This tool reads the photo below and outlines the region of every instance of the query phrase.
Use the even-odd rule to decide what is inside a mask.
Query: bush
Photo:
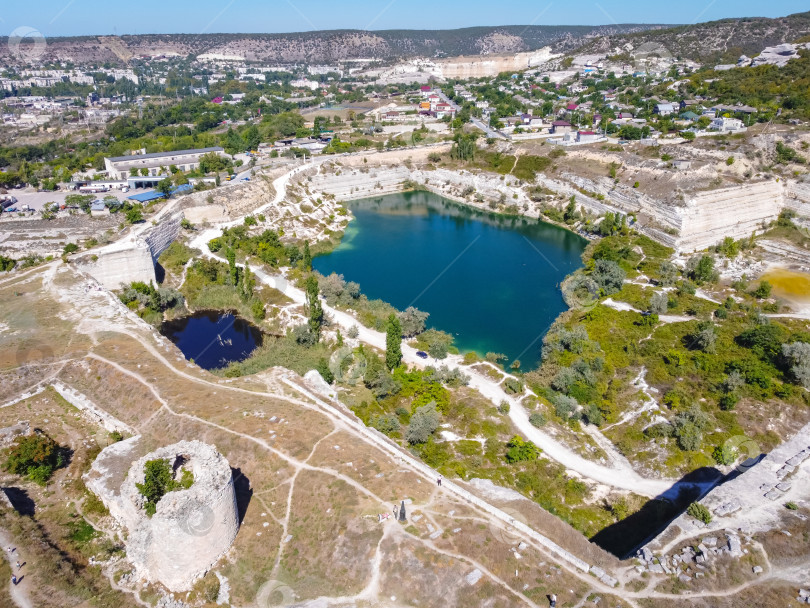
[[[687,510],[687,514],[692,517],[708,525],[712,520],[711,512],[703,505],[697,502],[693,502],[688,506]]]
[[[394,415],[381,415],[377,416],[373,416],[370,422],[370,426],[387,435],[394,433],[399,432],[400,426],[398,418]]]
[[[514,378],[507,378],[503,383],[504,388],[507,394],[515,394],[522,393],[524,389],[523,383],[518,380]]]
[[[541,413],[534,412],[529,417],[529,422],[534,426],[539,428],[546,424],[546,420],[545,416]]]
[[[68,243],[64,246],[63,250],[63,254],[65,255],[69,254],[74,253],[79,250],[79,246],[77,244],[73,243]]]
[[[135,483],[136,487],[141,495],[145,497],[144,509],[150,517],[155,514],[157,505],[164,495],[169,492],[183,488],[188,489],[193,483],[193,475],[188,471],[184,471],[179,482],[175,480],[171,464],[168,459],[155,459],[146,462],[144,472],[144,483]]]
[[[406,434],[406,440],[412,445],[426,443],[432,434],[435,432],[439,425],[440,416],[436,408],[435,403],[430,403],[416,409],[411,416],[409,425]]]
[[[555,414],[564,420],[566,420],[575,412],[579,409],[579,405],[575,398],[564,395],[556,394],[551,400],[555,408]]]
[[[708,283],[717,281],[718,273],[715,269],[715,260],[711,255],[703,254],[704,255],[694,256],[689,259],[686,266],[687,275],[698,284]]]
[[[795,342],[791,344],[784,344],[782,347],[783,356],[792,364],[790,372],[794,379],[805,388],[810,388],[810,344],[803,342]]]
[[[590,424],[596,426],[600,426],[603,422],[603,417],[602,413],[596,404],[592,403],[584,407],[583,414],[583,418]]]
[[[711,355],[715,352],[716,348],[717,335],[715,325],[709,321],[698,323],[697,330],[686,338],[687,345],[694,349],[700,350]]]
[[[665,314],[668,310],[668,295],[664,292],[656,292],[650,299],[649,311],[654,314]]]
[[[752,293],[753,296],[758,299],[766,299],[770,297],[772,289],[772,285],[767,281],[763,279],[758,286]]]
[[[520,437],[516,435],[507,443],[506,461],[511,464],[513,463],[536,460],[539,456],[540,450],[537,446],[530,441],[525,441]]]
[[[594,268],[590,276],[597,284],[601,288],[604,295],[609,295],[617,292],[621,290],[626,274],[624,270],[614,261],[601,259],[596,261]]]
[[[25,476],[40,485],[45,485],[55,470],[67,464],[63,449],[53,440],[45,434],[35,434],[17,438],[12,446],[6,450],[3,470],[16,475]]]
[[[717,446],[712,453],[713,458],[718,464],[726,466],[733,464],[736,461],[738,454],[737,450],[731,446],[724,445],[722,446]]]

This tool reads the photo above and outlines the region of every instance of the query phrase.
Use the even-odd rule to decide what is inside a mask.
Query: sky
[[[776,0],[764,3],[752,0],[721,1],[715,0],[679,0],[675,2],[658,2],[631,0],[498,0],[305,0],[140,0],[135,2],[115,0],[4,0],[0,5],[0,35],[8,35],[20,27],[34,28],[46,37],[83,35],[167,33],[269,33],[337,29],[448,29],[485,25],[595,25],[619,23],[674,23],[687,24],[724,18],[754,16],[775,17],[808,10],[807,0]]]

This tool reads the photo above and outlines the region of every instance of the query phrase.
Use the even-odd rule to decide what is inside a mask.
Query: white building
[[[213,147],[209,148],[155,153],[144,153],[119,157],[105,158],[105,168],[110,178],[124,180],[130,177],[133,168],[140,174],[145,168],[150,176],[158,176],[173,165],[177,167],[182,171],[189,171],[198,169],[201,156],[212,153],[222,156],[227,156],[222,147]]]
[[[716,117],[711,123],[709,127],[712,130],[723,132],[737,132],[746,130],[746,128],[741,120],[736,118]]]

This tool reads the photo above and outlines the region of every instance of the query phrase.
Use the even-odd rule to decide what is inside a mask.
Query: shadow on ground
[[[673,520],[683,513],[692,502],[698,500],[714,487],[726,481],[721,472],[713,467],[703,467],[686,475],[663,494],[647,502],[639,511],[612,525],[605,528],[589,539],[592,542],[621,559],[632,557],[635,551],[666,528]]]

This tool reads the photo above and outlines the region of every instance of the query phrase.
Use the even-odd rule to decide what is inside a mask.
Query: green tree
[[[305,286],[307,305],[309,312],[309,316],[308,325],[309,331],[317,337],[319,337],[324,315],[322,306],[319,297],[319,291],[317,278],[311,275],[306,279]]]
[[[386,331],[386,365],[390,371],[400,365],[402,358],[401,344],[402,338],[402,330],[400,322],[396,315],[392,313],[388,319]]]
[[[174,186],[171,178],[167,177],[160,181],[157,185],[156,189],[164,195],[164,196],[169,197],[171,194]]]
[[[135,484],[140,494],[146,499],[144,508],[148,516],[153,516],[156,511],[157,504],[163,497],[166,493],[180,488],[181,484],[174,480],[173,475],[172,467],[168,459],[154,459],[146,462],[144,470],[144,482]]]
[[[89,214],[91,205],[96,198],[94,195],[68,194],[65,198],[65,205],[70,207],[75,206],[80,208],[84,212]]]
[[[138,207],[133,207],[127,210],[125,214],[126,220],[129,224],[134,224],[140,222],[144,220],[141,209],[138,205]]]
[[[406,432],[406,440],[412,445],[426,443],[430,437],[439,427],[440,415],[437,410],[435,402],[432,402],[416,409],[411,416],[408,428]]]
[[[308,271],[312,269],[312,258],[308,241],[305,241],[303,249],[302,260],[303,269]]]

